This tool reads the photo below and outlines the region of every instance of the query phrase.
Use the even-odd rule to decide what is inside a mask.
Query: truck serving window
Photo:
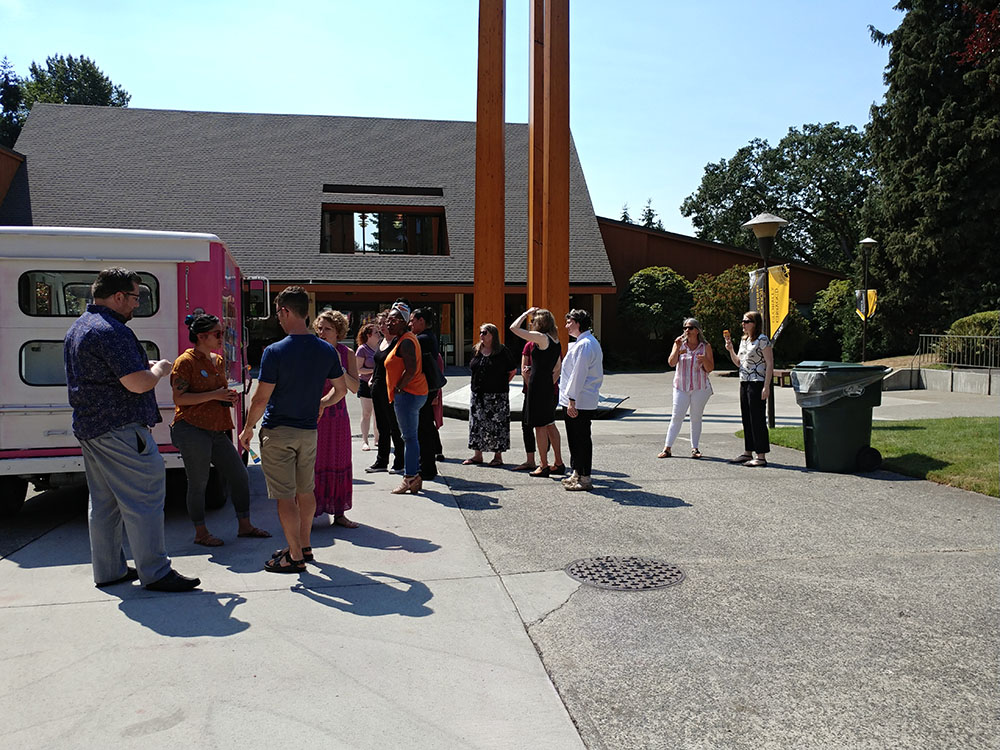
[[[77,317],[85,311],[87,304],[91,302],[90,289],[97,273],[87,271],[35,270],[23,273],[18,279],[18,296],[20,309],[27,315],[41,317]],[[159,282],[152,274],[139,272],[141,277],[139,306],[134,313],[134,317],[151,317],[159,310]]]
[[[20,365],[19,370],[22,381],[31,386],[66,386],[63,352],[63,341],[41,340],[32,340],[23,344],[20,350],[19,359]],[[148,360],[156,361],[160,359],[159,347],[153,341],[139,341],[146,352]]]

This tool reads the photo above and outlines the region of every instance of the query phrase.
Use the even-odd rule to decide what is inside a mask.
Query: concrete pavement
[[[618,418],[595,422],[595,493],[566,493],[555,480],[457,462],[466,455],[467,423],[447,419],[443,434],[448,463],[420,497],[390,495],[396,477],[362,473],[373,454],[355,450],[355,518],[362,529],[322,528],[314,536],[318,564],[301,576],[280,577],[259,570],[264,557],[280,545],[280,529],[257,467],[252,469],[254,522],[276,532],[275,540],[236,539],[230,507],[211,513],[209,524],[227,545],[211,550],[196,546],[183,510],[167,510],[167,546],[179,571],[203,578],[202,591],[186,595],[153,594],[133,585],[99,591],[91,585],[85,518],[77,505],[52,513],[49,496],[29,501],[25,515],[0,532],[0,636],[4,641],[5,747],[163,747],[248,748],[280,746],[461,748],[994,747],[997,734],[997,500],[879,471],[864,477],[807,472],[800,453],[776,447],[767,470],[748,469],[723,462],[741,449],[735,379],[715,378],[702,445],[705,459],[658,459],[669,410],[669,378],[662,374],[608,375],[605,391],[631,395]],[[571,560],[600,555],[647,555],[680,566],[688,576],[681,585],[650,592],[613,592],[580,585],[561,571]],[[997,414],[998,399],[961,394],[900,392],[885,395],[875,418]],[[777,390],[778,423],[795,424],[799,414],[790,388]],[[519,429],[513,426],[510,466],[522,460]],[[466,384],[458,372],[449,374],[449,392]],[[685,455],[686,426],[674,453]]]

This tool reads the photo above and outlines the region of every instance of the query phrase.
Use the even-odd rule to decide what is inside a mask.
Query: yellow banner
[[[789,265],[780,265],[768,267],[769,281],[769,310],[770,328],[769,337],[772,341],[777,338],[789,312],[790,296],[789,292],[790,286]]]
[[[763,269],[756,269],[750,273],[750,309],[763,313],[766,309],[769,322],[769,329],[766,333],[772,341],[777,338],[781,331],[788,314],[790,301],[789,288],[789,265],[781,265],[768,267],[766,277]]]
[[[875,313],[877,305],[877,291],[873,289],[867,290],[856,290],[856,312],[862,320],[869,318]]]

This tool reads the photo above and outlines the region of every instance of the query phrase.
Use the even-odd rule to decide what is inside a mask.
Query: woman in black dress
[[[376,461],[365,469],[366,473],[386,471],[389,467],[388,462],[391,447],[395,450],[393,471],[400,473],[403,469],[404,447],[402,437],[393,408],[389,401],[386,386],[386,378],[385,361],[397,343],[397,338],[389,334],[386,325],[389,310],[379,313],[376,319],[376,324],[383,336],[382,341],[374,355],[374,368],[370,383],[373,406],[378,435]]]
[[[480,327],[480,338],[474,349],[474,355],[470,363],[472,373],[469,418],[469,447],[475,453],[462,464],[483,464],[483,451],[495,453],[493,459],[488,463],[492,466],[502,466],[502,452],[510,448],[510,432],[509,383],[516,372],[516,362],[513,354],[500,342],[497,327],[487,322]]]
[[[522,372],[527,384],[527,395],[525,399],[528,423],[534,430],[541,465],[529,475],[539,477],[545,477],[566,472],[561,455],[561,438],[554,420],[558,394],[557,385],[560,371],[561,351],[556,322],[550,311],[532,307],[520,316],[510,326],[511,332],[534,345],[531,351],[531,361],[528,373]],[[552,444],[554,464],[550,465],[547,458],[548,446]],[[525,320],[531,316],[527,329],[523,327]]]

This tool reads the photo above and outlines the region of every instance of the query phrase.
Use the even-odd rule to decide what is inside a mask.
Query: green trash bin
[[[819,471],[842,473],[867,472],[878,468],[882,461],[881,454],[871,446],[872,409],[881,404],[882,382],[891,369],[883,366],[868,366],[851,363],[816,361],[804,361],[793,367],[791,378],[797,401],[802,410],[803,432],[807,467]]]

